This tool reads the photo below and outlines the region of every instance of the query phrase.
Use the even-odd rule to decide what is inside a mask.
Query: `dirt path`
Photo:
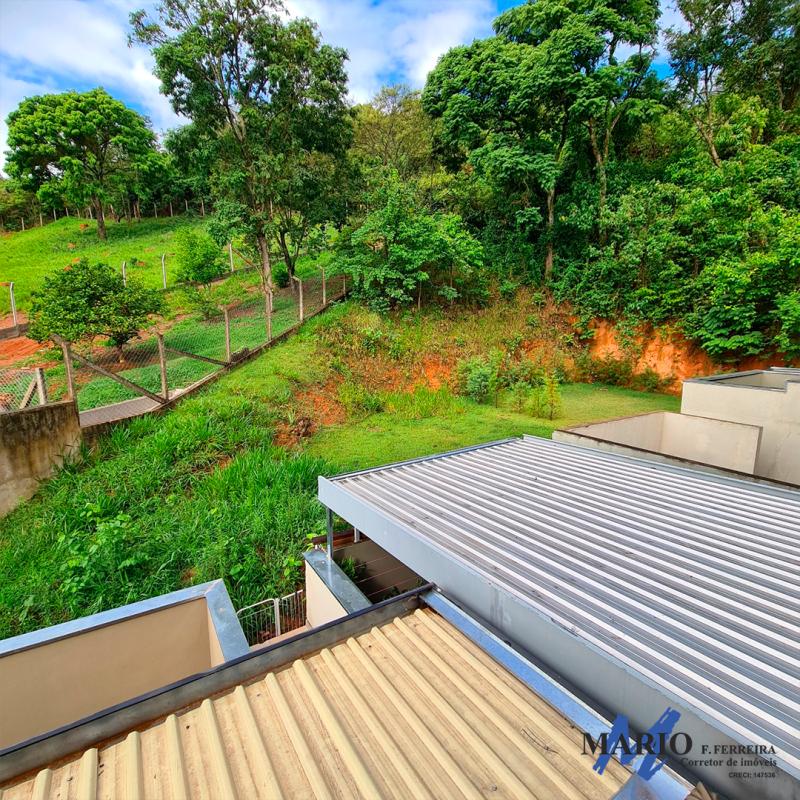
[[[17,337],[9,339],[0,339],[0,367],[8,367],[23,359],[33,355],[44,347],[44,345],[26,337]]]

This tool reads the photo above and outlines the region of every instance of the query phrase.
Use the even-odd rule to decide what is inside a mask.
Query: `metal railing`
[[[236,612],[249,646],[263,644],[285,633],[304,627],[306,623],[306,599],[303,589],[279,598],[270,598],[245,607]]]

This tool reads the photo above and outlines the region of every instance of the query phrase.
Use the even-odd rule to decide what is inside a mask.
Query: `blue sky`
[[[128,13],[139,7],[152,8],[156,0],[0,0],[0,165],[6,145],[5,118],[25,96],[72,89],[85,90],[100,85],[151,119],[154,128],[160,132],[181,123],[159,92],[158,82],[152,74],[152,58],[143,47],[127,47]],[[490,35],[493,17],[519,0],[284,0],[291,15],[306,15],[317,21],[325,41],[348,49],[351,98],[358,103],[369,99],[384,83],[403,82],[419,88],[440,55],[452,46]]]

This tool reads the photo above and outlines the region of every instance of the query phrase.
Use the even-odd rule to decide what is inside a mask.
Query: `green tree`
[[[431,168],[433,163],[433,139],[434,127],[431,119],[423,110],[420,92],[401,84],[383,87],[369,103],[356,107],[353,150],[358,157],[391,170],[396,170],[401,177],[408,178]]]
[[[208,233],[187,229],[181,229],[175,235],[174,240],[176,260],[178,267],[178,277],[181,281],[201,284],[206,286],[223,274],[225,269],[223,258],[219,247]]]
[[[8,136],[7,171],[27,188],[52,196],[50,185],[57,182],[59,191],[69,202],[79,207],[89,205],[94,209],[99,239],[107,239],[103,208],[113,191],[132,177],[135,168],[154,152],[154,137],[144,118],[112,97],[100,87],[84,93],[70,92],[26,98],[8,118]]]
[[[213,188],[220,218],[232,233],[243,233],[257,251],[266,290],[272,289],[270,241],[275,234],[275,210],[290,201],[283,193],[303,153],[343,154],[350,141],[351,123],[346,101],[345,51],[321,44],[315,25],[309,19],[286,19],[279,0],[161,0],[158,6],[159,23],[149,19],[144,11],[132,13],[133,38],[152,47],[157,75],[175,110],[191,118],[199,133],[212,137],[216,143]]]
[[[163,298],[160,292],[144,288],[131,279],[125,284],[120,273],[107,265],[99,263],[91,264],[85,259],[46,277],[40,290],[33,294],[30,315],[30,336],[39,341],[44,341],[55,335],[72,342],[88,339],[97,336],[106,336],[117,348],[121,361],[123,358],[122,346],[131,339],[147,324],[149,316],[163,312]]]
[[[426,213],[416,200],[410,188],[393,172],[373,194],[370,200],[371,210],[356,229],[341,235],[338,245],[340,263],[353,279],[356,292],[374,307],[385,309],[391,306],[409,305],[416,299],[419,305],[425,285],[436,296],[447,300],[481,298],[482,286],[479,273],[482,263],[482,247],[456,214]]]

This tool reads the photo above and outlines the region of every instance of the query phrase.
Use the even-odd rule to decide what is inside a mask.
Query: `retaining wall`
[[[76,453],[81,443],[81,431],[76,404],[72,401],[64,401],[37,407],[0,414],[0,516],[5,515],[19,504],[34,495],[41,481],[51,476],[68,455]]]

